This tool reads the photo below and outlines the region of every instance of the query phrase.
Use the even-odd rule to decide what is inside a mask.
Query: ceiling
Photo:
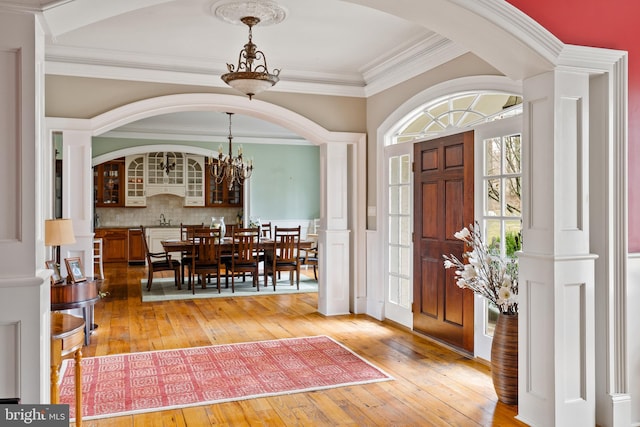
[[[0,0],[0,7],[31,9],[42,12],[46,29],[46,74],[195,84],[216,87],[226,87],[219,76],[226,72],[226,63],[236,63],[240,50],[248,38],[248,28],[242,24],[232,24],[216,16],[215,9],[234,0],[30,0]],[[253,41],[265,54],[270,69],[281,68],[280,81],[271,91],[367,97],[465,53],[465,49],[420,25],[380,11],[340,0],[276,0],[284,20],[274,25],[257,25],[253,30]],[[208,132],[227,133],[227,117],[219,112],[213,119],[210,114],[178,114],[148,119],[128,125],[116,131],[131,136],[135,130],[164,129],[167,133],[182,134],[191,130],[197,135]],[[246,117],[236,117],[233,134],[272,134],[277,138],[297,138],[284,129]],[[252,10],[269,11],[275,0],[240,0],[241,6]]]

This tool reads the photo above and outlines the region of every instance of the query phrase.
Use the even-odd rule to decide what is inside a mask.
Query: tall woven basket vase
[[[518,315],[500,314],[494,331],[494,335],[491,350],[491,368],[494,387],[499,400],[504,403],[510,405],[516,405],[518,402]]]

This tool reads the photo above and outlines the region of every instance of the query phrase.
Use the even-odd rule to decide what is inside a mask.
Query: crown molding
[[[530,17],[514,6],[507,1],[493,0],[449,0],[456,3],[478,15],[483,17],[495,23],[508,32],[512,34],[529,46],[537,46],[537,53],[553,64],[564,48],[564,44],[555,36]]]
[[[609,71],[612,65],[617,63],[628,56],[627,51],[600,48],[570,45],[565,45],[557,61],[558,66],[568,69],[573,69],[590,70],[595,73],[600,73]]]
[[[193,85],[222,88],[228,88],[220,78],[226,70],[219,69],[213,60],[157,55],[144,55],[113,51],[51,45],[47,47],[45,55],[45,74],[55,75],[161,83]],[[380,62],[368,66],[363,75],[355,74],[320,73],[312,71],[290,70],[271,91],[276,92],[303,93],[334,96],[365,97],[378,93],[468,52],[451,41],[435,34],[425,40],[418,41],[402,51]]]
[[[378,64],[369,68],[363,75],[366,82],[365,93],[367,97],[376,94],[454,59],[470,51],[449,40],[434,32],[431,36],[416,43],[410,47]]]
[[[55,7],[75,1],[76,0],[15,0],[11,1],[7,0],[0,0],[0,10],[5,10],[17,12],[29,12],[31,13],[42,12]]]

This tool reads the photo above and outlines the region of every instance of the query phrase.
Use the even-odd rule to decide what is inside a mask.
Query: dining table
[[[187,240],[173,239],[162,240],[161,243],[165,252],[169,253],[174,252],[189,252],[196,248],[197,248],[197,237],[195,241],[191,239]],[[225,237],[220,244],[221,253],[226,254],[224,253],[230,254],[233,250],[233,237]],[[269,239],[260,239],[255,249],[267,250],[272,248],[275,240]],[[300,239],[300,250],[311,249],[316,244],[315,240]]]
[[[193,253],[195,256],[198,246],[198,240],[197,237],[194,239],[183,240],[177,239],[172,239],[162,240],[161,243],[165,252],[168,253],[176,252],[183,253]],[[223,255],[230,255],[233,251],[233,237],[224,237],[220,243],[221,253]],[[261,238],[256,246],[256,250],[263,251],[269,251],[273,249],[274,239],[263,239]],[[317,245],[317,240],[300,239],[300,250],[311,249]]]

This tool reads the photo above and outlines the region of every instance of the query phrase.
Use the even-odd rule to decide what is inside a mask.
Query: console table
[[[51,345],[50,353],[51,367],[51,404],[59,404],[59,370],[63,357],[72,353],[74,354],[75,364],[75,381],[76,413],[75,418],[77,427],[81,427],[82,423],[82,402],[81,379],[81,364],[82,354],[81,350],[83,346],[85,329],[85,323],[82,318],[67,314],[55,312],[51,314],[51,335],[50,339]]]
[[[81,308],[83,313],[85,334],[84,341],[85,345],[89,345],[91,331],[97,327],[93,322],[93,311],[95,303],[99,300],[99,292],[104,280],[96,279],[87,279],[86,281],[69,284],[59,284],[51,286],[51,311],[60,311]]]

